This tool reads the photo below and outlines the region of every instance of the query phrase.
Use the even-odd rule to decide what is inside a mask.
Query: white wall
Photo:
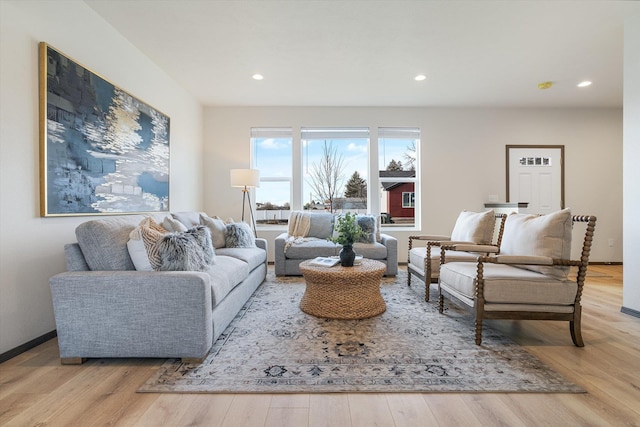
[[[636,12],[634,16],[629,16],[625,21],[624,48],[624,191],[624,230],[626,238],[624,244],[623,307],[640,312],[640,170],[638,163],[640,159],[640,12]]]
[[[249,131],[252,126],[291,126],[295,130],[303,126],[417,126],[422,129],[421,153],[423,170],[420,194],[424,207],[421,219],[423,232],[446,234],[451,231],[460,209],[481,210],[489,195],[499,195],[501,202],[506,200],[506,171],[505,146],[509,144],[534,144],[565,145],[565,182],[566,204],[576,214],[596,215],[598,219],[591,261],[602,262],[622,262],[622,109],[531,109],[445,108],[350,108],[275,107],[271,108],[211,107],[205,109],[205,172],[204,176],[205,210],[212,215],[239,218],[241,210],[241,193],[229,185],[229,169],[249,166],[250,152]],[[405,262],[408,236],[416,231],[398,231],[390,233],[399,238],[399,260]],[[259,230],[259,236],[267,238],[272,243],[278,232]],[[614,247],[608,247],[608,238],[614,239]],[[274,259],[271,247],[270,260]]]
[[[38,70],[38,42],[44,41],[115,84],[170,116],[171,120],[171,210],[202,209],[202,109],[198,102],[82,2],[78,1],[1,1],[0,6],[0,319],[0,354],[14,348],[55,329],[48,278],[64,269],[63,244],[75,241],[74,228],[90,217],[39,218]]]

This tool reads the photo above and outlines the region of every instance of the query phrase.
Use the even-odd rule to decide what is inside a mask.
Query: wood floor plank
[[[351,426],[357,427],[360,426],[366,427],[375,426],[394,426],[393,418],[385,395],[381,393],[369,393],[367,394],[348,394],[350,412],[352,421]]]
[[[310,396],[309,411],[309,427],[315,427],[352,426],[352,424],[349,406],[348,394],[338,394],[332,393],[330,394],[314,394]]]
[[[60,366],[57,340],[53,339],[0,364],[0,425],[5,426],[154,426],[307,426],[311,427],[376,425],[391,426],[413,426],[546,425],[640,426],[640,319],[620,312],[622,301],[622,266],[590,266],[583,298],[583,334],[586,346],[579,349],[572,344],[567,322],[537,321],[488,321],[487,325],[501,332],[560,374],[584,388],[588,392],[579,394],[485,393],[377,393],[281,394],[196,394],[140,393],[135,392],[162,364],[164,360],[144,359],[91,359],[82,365]]]
[[[482,425],[480,421],[469,407],[465,403],[461,394],[439,394],[422,394],[423,398],[428,405],[434,416],[438,426],[478,426]]]
[[[396,393],[392,394],[385,394],[396,427],[419,427],[438,424],[431,410],[421,394],[413,393]]]
[[[309,424],[309,408],[293,407],[270,407],[265,424],[265,427],[307,427]]]
[[[265,394],[254,395],[246,394],[235,395],[225,418],[221,426],[224,427],[244,427],[263,426],[266,421],[272,397],[271,395]]]

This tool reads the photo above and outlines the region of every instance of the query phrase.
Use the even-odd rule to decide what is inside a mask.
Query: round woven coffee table
[[[306,281],[306,289],[299,306],[303,312],[318,317],[349,320],[369,318],[383,313],[386,309],[386,304],[380,292],[381,279],[386,269],[385,264],[376,260],[363,259],[361,265],[350,267],[343,267],[339,265],[328,267],[314,266],[305,261],[300,264],[300,269]]]

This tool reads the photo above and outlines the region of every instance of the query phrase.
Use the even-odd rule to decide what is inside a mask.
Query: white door
[[[547,214],[562,209],[564,205],[563,174],[563,160],[564,146],[507,146],[508,166],[507,171],[508,175],[507,180],[508,185],[507,202],[529,202],[527,209],[518,209],[522,213]]]

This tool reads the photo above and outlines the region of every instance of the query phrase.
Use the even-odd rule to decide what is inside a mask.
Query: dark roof
[[[386,170],[382,171],[379,171],[379,176],[387,178],[392,177],[415,177],[415,170],[405,170],[401,171],[393,170]],[[381,185],[385,191],[389,191],[394,188],[404,183],[402,182],[382,182]]]

